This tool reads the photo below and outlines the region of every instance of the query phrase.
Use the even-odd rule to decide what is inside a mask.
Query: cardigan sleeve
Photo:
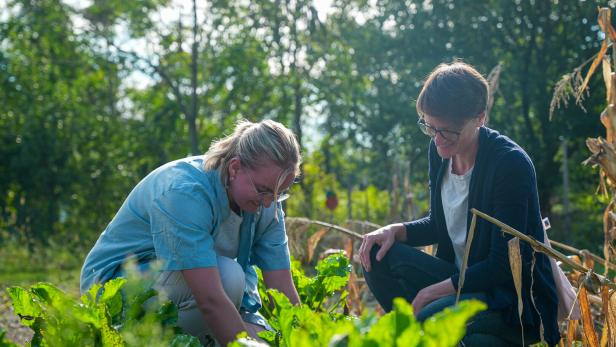
[[[437,235],[434,229],[433,221],[430,215],[425,217],[417,220],[404,223],[405,229],[406,227],[407,239],[406,244],[415,247],[428,245],[437,243]]]
[[[442,160],[438,154],[434,142],[431,140],[428,152],[429,173],[430,181],[429,180],[430,202],[431,209],[427,217],[404,223],[407,235],[407,244],[414,247],[429,245],[438,243],[438,236],[432,214],[433,203],[435,191],[433,185],[435,185]]]
[[[527,234],[529,229],[528,212],[530,199],[537,199],[536,177],[533,165],[527,155],[522,150],[516,149],[504,155],[495,162],[487,165],[498,165],[495,172],[493,194],[489,197],[491,206],[492,216],[515,229]],[[490,239],[488,257],[474,264],[467,269],[462,293],[482,291],[487,291],[512,279],[508,256],[508,241],[513,237],[499,230],[497,226],[490,224],[486,230],[489,234]],[[457,273],[450,277],[457,291],[459,274]]]

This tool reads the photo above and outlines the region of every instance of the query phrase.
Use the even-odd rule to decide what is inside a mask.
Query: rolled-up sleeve
[[[270,271],[290,269],[290,259],[288,245],[288,240],[284,220],[284,213],[279,203],[278,205],[264,210],[260,220],[257,224],[257,231],[251,254],[251,263],[257,266],[264,271]],[[275,209],[278,209],[278,221],[274,216]]]
[[[213,213],[211,205],[204,193],[196,191],[174,189],[165,192],[153,201],[150,216],[151,229],[156,256],[163,262],[163,269],[169,271],[208,267],[216,267],[217,265],[212,234],[213,224]]]

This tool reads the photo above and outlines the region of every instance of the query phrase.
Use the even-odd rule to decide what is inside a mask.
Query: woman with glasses
[[[205,155],[178,160],[159,167],[137,184],[87,256],[81,272],[81,292],[85,292],[93,283],[102,283],[124,274],[123,263],[133,259],[141,270],[156,271],[154,288],[163,293],[179,307],[178,325],[188,333],[198,337],[204,345],[213,343],[212,337],[223,346],[234,339],[239,332],[247,331],[255,337],[257,331],[268,328],[266,321],[258,313],[261,303],[257,288],[257,278],[252,265],[258,266],[263,272],[265,285],[283,292],[294,304],[299,304],[299,298],[291,277],[289,254],[283,214],[280,202],[288,197],[286,193],[298,174],[301,158],[299,145],[293,133],[279,123],[268,120],[257,123],[241,121],[232,134],[214,143]],[[153,270],[152,261],[160,263],[160,269]]]
[[[429,149],[430,212],[427,217],[409,222],[389,225],[366,235],[360,248],[360,257],[368,285],[382,307],[387,311],[391,311],[393,298],[402,297],[411,302],[418,320],[423,321],[446,307],[454,305],[460,271],[471,218],[470,208],[475,208],[541,241],[544,235],[540,212],[535,171],[531,160],[524,150],[506,136],[484,126],[489,92],[486,79],[472,67],[461,62],[440,65],[429,75],[419,95],[416,106],[420,118],[418,124],[423,133],[431,138]],[[487,303],[488,309],[471,319],[462,343],[467,346],[503,346],[535,343],[542,340],[551,345],[557,344],[560,338],[557,323],[557,297],[549,260],[544,254],[534,252],[528,244],[521,242],[522,266],[522,317],[518,319],[518,301],[508,258],[508,241],[513,237],[502,232],[495,226],[480,219],[477,223],[470,250],[464,284],[461,290],[461,299],[475,298]],[[413,247],[437,244],[436,256],[431,256]]]

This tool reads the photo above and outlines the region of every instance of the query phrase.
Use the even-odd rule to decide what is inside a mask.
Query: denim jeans
[[[371,251],[371,259],[372,271],[368,272],[364,269],[365,278],[368,285],[377,300],[386,312],[392,311],[393,298],[401,297],[411,302],[420,290],[428,286],[446,279],[458,271],[455,265],[425,253],[402,243],[396,242],[379,263],[376,258],[379,247],[375,246]],[[522,333],[520,325],[506,323],[500,310],[486,310],[476,315],[467,322],[466,334],[460,343],[461,346],[520,346],[522,342]],[[415,315],[417,320],[422,322],[434,314],[441,311],[445,308],[455,305],[455,295],[450,295],[431,302]],[[474,298],[486,302],[486,293],[467,293],[460,296],[461,300]],[[536,333],[527,332],[525,328],[525,344],[538,342],[539,338]]]

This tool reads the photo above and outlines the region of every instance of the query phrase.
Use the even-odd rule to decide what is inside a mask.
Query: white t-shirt
[[[461,267],[464,254],[467,230],[468,197],[469,191],[470,181],[473,169],[473,167],[463,175],[457,175],[452,172],[452,159],[450,159],[448,167],[443,177],[441,191],[442,205],[445,217],[446,224],[449,236],[452,242],[455,255],[455,261],[457,268]]]
[[[228,257],[234,259],[238,257],[239,243],[239,236],[240,228],[243,218],[233,211],[232,210],[227,218],[219,227],[220,229],[215,237],[214,246],[217,255]]]

